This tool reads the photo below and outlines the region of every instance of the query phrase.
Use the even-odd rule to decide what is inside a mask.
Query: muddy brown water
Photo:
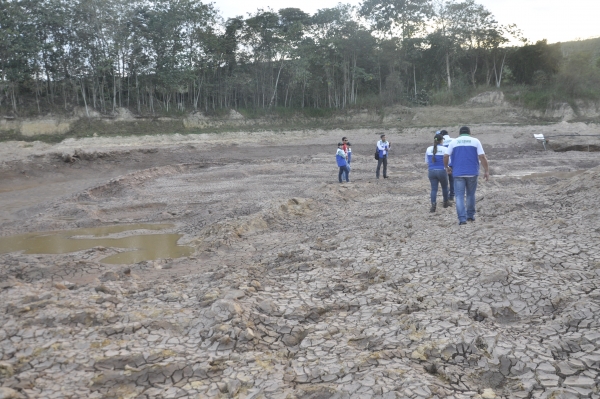
[[[177,244],[182,235],[173,233],[145,234],[138,234],[121,237],[109,237],[110,235],[134,231],[158,231],[173,228],[171,224],[134,224],[132,225],[124,225],[106,226],[95,228],[86,228],[62,231],[30,233],[12,236],[0,237],[0,254],[21,251],[27,254],[61,254],[86,250],[99,246],[111,248],[128,249],[129,251],[122,252],[103,258],[101,262],[109,264],[131,264],[143,261],[190,256],[194,252],[194,248]]]

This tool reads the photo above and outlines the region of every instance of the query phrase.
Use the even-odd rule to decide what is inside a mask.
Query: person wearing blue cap
[[[450,173],[449,162],[451,156],[453,165],[451,171],[454,176],[454,182],[456,197],[456,210],[459,221],[459,225],[464,225],[468,222],[474,222],[476,210],[475,205],[475,195],[477,187],[477,182],[480,171],[480,162],[484,169],[484,178],[487,182],[489,178],[489,165],[481,144],[479,140],[470,136],[470,129],[466,126],[460,127],[460,136],[455,139],[451,142],[443,159],[446,171]],[[466,207],[465,204],[465,195],[466,197]]]

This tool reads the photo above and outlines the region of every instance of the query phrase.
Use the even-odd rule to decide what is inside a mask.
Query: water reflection
[[[142,261],[166,258],[177,258],[191,255],[194,251],[193,247],[177,245],[178,240],[183,236],[179,234],[140,234],[110,239],[109,235],[137,230],[150,230],[157,231],[175,227],[168,224],[136,224],[134,225],[120,225],[52,232],[29,233],[15,236],[0,237],[0,254],[21,251],[27,254],[60,254],[80,251],[100,246],[114,248],[131,249],[131,251],[123,252],[106,257],[100,262],[112,264],[130,264]]]

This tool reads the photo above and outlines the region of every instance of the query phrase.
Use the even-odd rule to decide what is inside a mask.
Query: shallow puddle
[[[123,252],[106,257],[101,262],[111,264],[130,264],[142,261],[169,258],[177,258],[192,255],[194,248],[176,244],[183,235],[179,234],[138,234],[115,238],[107,236],[130,231],[147,230],[157,231],[172,228],[174,225],[162,224],[137,224],[135,225],[119,225],[51,232],[30,233],[14,236],[0,237],[0,254],[21,251],[27,254],[61,254],[85,250],[100,246],[104,247],[130,249],[130,251]]]

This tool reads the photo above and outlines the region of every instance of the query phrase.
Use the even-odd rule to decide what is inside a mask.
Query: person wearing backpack
[[[387,173],[387,158],[391,145],[386,139],[385,133],[380,136],[381,140],[377,141],[376,158],[378,161],[376,172],[376,178],[379,179],[381,166],[383,163],[383,179],[388,178]]]
[[[343,183],[343,178],[345,177],[346,182],[350,183],[349,178],[349,169],[346,154],[343,149],[343,142],[338,142],[338,148],[336,152],[336,161],[339,168],[339,172],[338,177],[339,183]]]

